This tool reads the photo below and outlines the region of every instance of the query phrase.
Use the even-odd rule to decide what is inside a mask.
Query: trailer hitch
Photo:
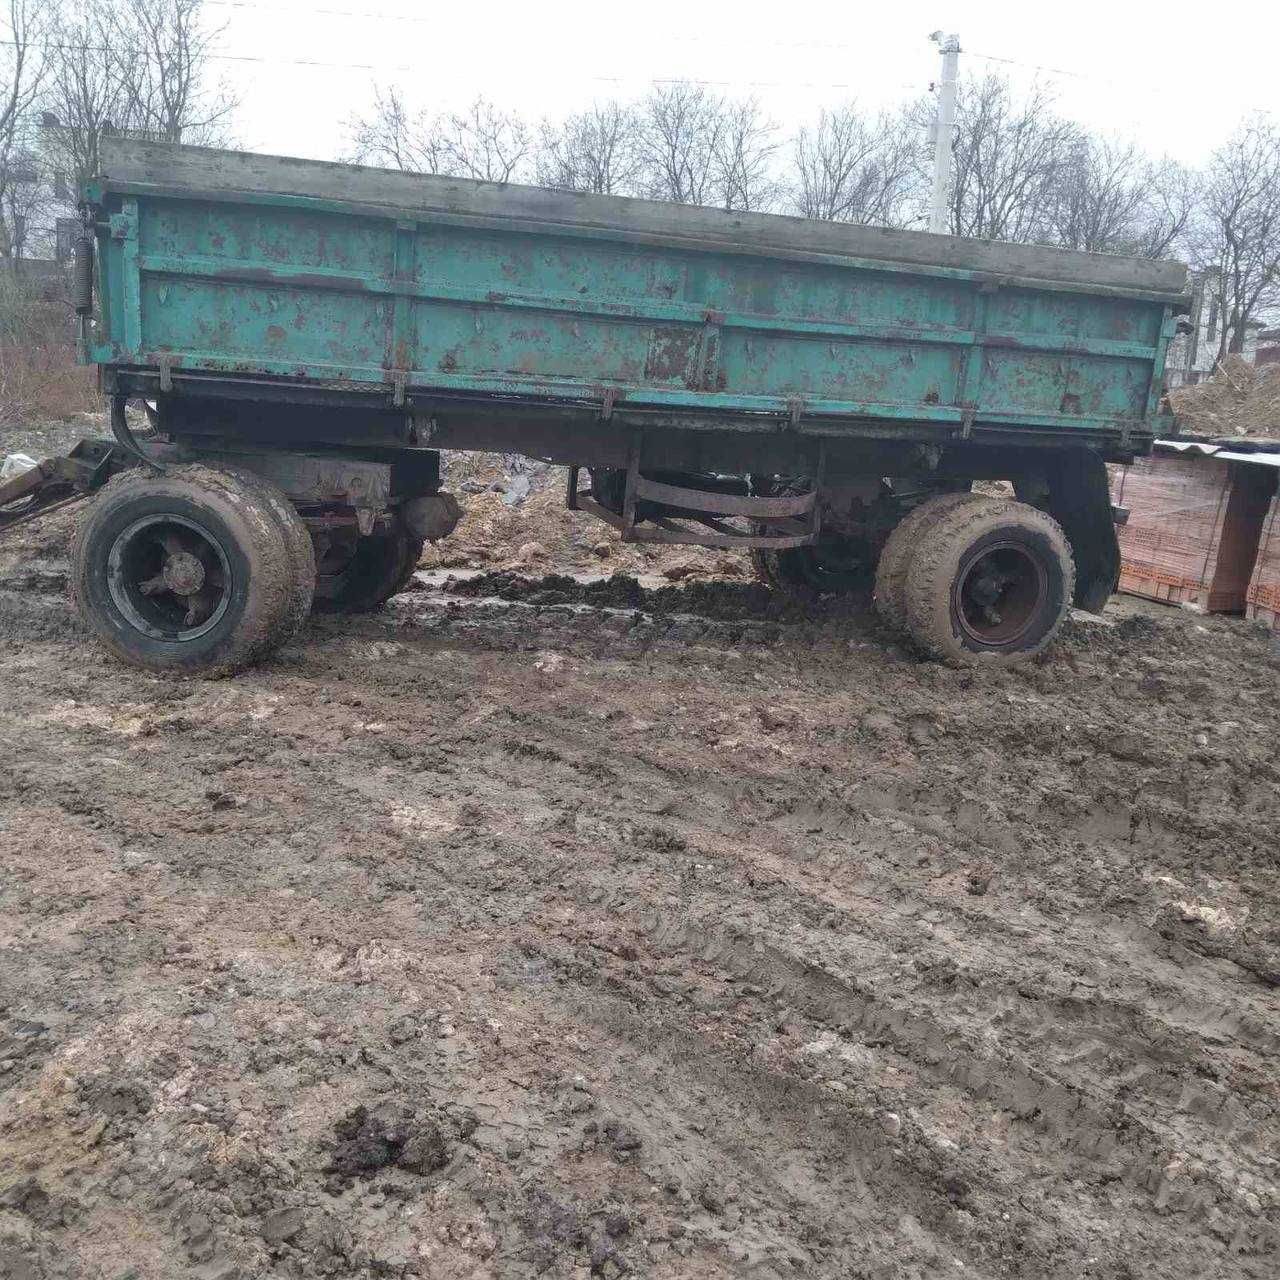
[[[65,456],[46,460],[0,485],[0,535],[86,497],[122,471],[130,469],[136,463],[120,445],[87,438],[81,441]]]

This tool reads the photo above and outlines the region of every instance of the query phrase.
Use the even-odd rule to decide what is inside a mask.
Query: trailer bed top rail
[[[887,266],[892,269],[990,277],[1022,285],[1139,295],[1178,303],[1186,297],[1187,273],[1183,264],[887,228],[543,188],[410,173],[338,163],[106,137],[102,143],[101,188],[119,192],[192,195],[239,200],[258,196],[295,198],[312,205],[331,203],[346,211],[395,212],[489,221],[498,226],[529,222],[584,231],[600,229],[608,235],[766,256],[840,260],[843,264]]]

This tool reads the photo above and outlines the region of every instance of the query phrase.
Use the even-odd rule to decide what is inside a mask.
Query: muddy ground
[[[791,611],[739,576],[646,587],[624,578],[587,584],[548,565],[451,581],[439,571],[376,617],[316,620],[271,663],[227,682],[165,681],[116,665],[83,635],[65,601],[57,530],[7,548],[0,584],[0,1277],[389,1277],[1274,1277],[1278,1258],[1280,663],[1248,625],[1119,606],[1101,624],[1076,621],[1046,660],[1021,672],[966,674],[920,659],[882,632],[863,601]]]

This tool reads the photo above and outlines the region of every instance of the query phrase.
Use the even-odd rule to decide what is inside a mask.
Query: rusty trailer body
[[[548,408],[643,429],[772,434],[813,439],[1079,445],[1113,454],[1145,451],[1160,425],[1158,405],[1166,346],[1185,292],[1185,269],[1178,265],[649,202],[109,138],[103,145],[103,173],[86,192],[94,220],[104,306],[90,354],[114,386],[184,397],[324,392],[373,395],[378,406],[449,425],[453,412],[478,405],[489,419]]]
[[[76,273],[85,357],[98,365],[119,445],[102,477],[132,459],[145,474],[112,480],[78,552],[77,593],[85,617],[121,655],[149,666],[230,669],[255,659],[304,617],[312,592],[330,608],[375,607],[405,583],[424,539],[444,536],[458,507],[440,488],[440,449],[505,450],[568,465],[568,504],[606,519],[624,538],[750,549],[760,574],[778,589],[844,590],[872,580],[883,614],[941,657],[1021,660],[1047,645],[1070,604],[1099,609],[1114,588],[1120,564],[1104,464],[1141,455],[1169,423],[1159,410],[1166,348],[1186,299],[1183,266],[863,227],[112,138],[103,142],[101,173],[86,186]],[[283,570],[273,549],[242,518],[250,509],[284,530]],[[1011,480],[1019,500],[995,504],[971,491],[976,479]],[[153,433],[140,444],[125,417],[127,401],[145,402]]]

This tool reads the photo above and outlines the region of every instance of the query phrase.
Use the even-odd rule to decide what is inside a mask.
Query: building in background
[[[1257,366],[1280,364],[1280,328],[1273,327],[1259,331],[1257,335],[1256,354],[1254,362]]]
[[[1225,321],[1221,313],[1220,290],[1216,288],[1217,272],[1211,269],[1191,272],[1191,308],[1188,316],[1189,328],[1187,332],[1180,333],[1170,342],[1166,359],[1166,387],[1170,389],[1197,384],[1211,376],[1216,365]],[[1258,354],[1260,338],[1263,332],[1280,334],[1278,330],[1267,330],[1261,321],[1251,321],[1247,323],[1241,356],[1247,363],[1254,363]],[[1276,349],[1275,360],[1280,361],[1280,340],[1272,344]]]

